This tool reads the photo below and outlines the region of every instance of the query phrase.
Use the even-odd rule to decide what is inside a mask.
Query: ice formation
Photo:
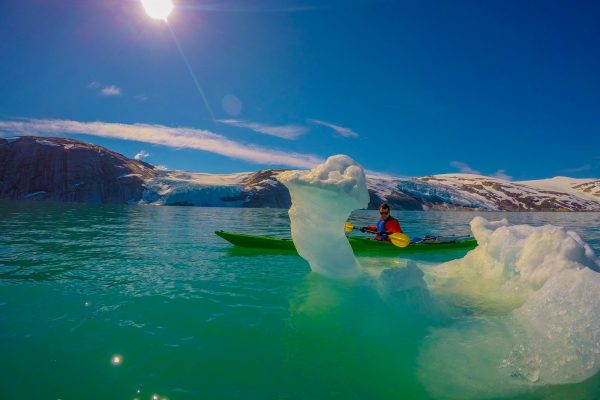
[[[364,171],[355,161],[344,155],[337,155],[328,158],[324,163],[309,171],[288,171],[280,174],[277,179],[289,189],[292,202],[290,213],[292,238],[300,255],[308,261],[313,271],[329,276],[344,277],[355,275],[360,271],[344,232],[344,224],[353,210],[367,207],[369,200]]]
[[[550,225],[535,227],[527,225],[510,226],[506,220],[491,222],[477,216],[471,223],[471,230],[478,242],[478,247],[467,254],[464,258],[448,262],[430,270],[427,277],[428,286],[438,294],[447,295],[458,301],[491,311],[509,311],[523,304],[530,294],[542,288],[547,281],[565,270],[576,270],[584,268],[600,271],[600,262],[590,247],[574,232]]]
[[[564,384],[580,382],[600,372],[600,261],[589,246],[574,232],[550,225],[535,227],[524,225],[510,226],[506,221],[490,222],[477,216],[470,224],[479,246],[464,257],[426,270],[426,280],[431,291],[461,305],[474,309],[476,317],[462,321],[448,328],[436,329],[424,344],[420,358],[421,377],[436,394],[451,397],[453,392],[465,395],[465,388],[470,389],[473,397],[483,397],[509,393],[532,384]]]

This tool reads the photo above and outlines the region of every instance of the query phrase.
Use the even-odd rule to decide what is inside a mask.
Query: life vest
[[[394,217],[390,216],[384,220],[379,220],[376,226],[369,226],[370,231],[393,233],[402,233],[402,229],[398,221]],[[389,241],[388,235],[384,234],[380,234],[374,239],[384,241]]]

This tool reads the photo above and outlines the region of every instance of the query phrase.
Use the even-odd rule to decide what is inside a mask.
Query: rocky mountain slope
[[[11,199],[43,200],[98,203],[126,203],[139,201],[145,189],[145,181],[154,176],[154,166],[130,159],[102,147],[71,139],[25,136],[20,138],[0,139],[0,198]]]
[[[401,181],[397,188],[401,191],[415,194],[423,200],[425,209],[438,209],[457,208],[512,211],[600,211],[600,179],[576,179],[559,177],[543,180],[523,182],[515,182],[484,176],[469,174],[442,174]]]
[[[28,137],[0,139],[0,198],[9,199],[46,200],[103,203],[128,203],[174,205],[237,207],[290,207],[290,198],[287,189],[275,179],[282,170],[271,169],[235,174],[210,174],[160,169],[141,161],[132,160],[102,147],[71,139]],[[476,210],[533,211],[600,211],[600,179],[578,179],[559,177],[544,180],[516,182],[472,174],[446,174],[414,178],[399,178],[375,176],[368,176],[370,199],[369,208],[375,208],[383,201],[390,203],[394,209],[419,210]]]

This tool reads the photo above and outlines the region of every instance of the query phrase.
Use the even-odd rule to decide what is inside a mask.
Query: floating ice
[[[516,321],[525,331],[524,339],[513,350],[507,360],[507,366],[530,381],[551,384],[563,384],[583,381],[600,371],[600,274],[590,269],[571,269],[564,271],[548,280],[542,288],[531,295],[524,305],[512,313]]]
[[[541,288],[548,280],[564,270],[590,268],[596,271],[600,271],[600,263],[591,248],[574,232],[550,225],[539,227],[524,225],[509,226],[506,220],[491,222],[477,216],[471,223],[471,229],[478,243],[478,247],[467,254],[464,258],[448,262],[430,270],[427,277],[428,286],[439,294],[450,296],[454,300],[491,311],[505,312],[522,305],[531,293]]]
[[[353,210],[364,208],[368,205],[369,197],[366,185],[366,178],[362,167],[345,155],[337,155],[328,158],[326,162],[309,171],[288,171],[280,174],[277,179],[289,189],[292,203],[289,213],[291,221],[292,238],[299,254],[308,261],[313,271],[329,276],[344,277],[355,275],[359,272],[358,264],[344,233],[344,224]]]
[[[509,226],[506,220],[494,222],[477,217],[470,224],[479,246],[464,257],[426,270],[426,280],[431,291],[442,295],[455,303],[474,309],[477,317],[460,322],[448,328],[436,329],[424,344],[420,358],[421,370],[420,375],[435,395],[482,398],[488,396],[508,395],[512,392],[524,390],[534,384],[564,384],[580,382],[600,372],[600,272],[600,262],[590,247],[574,232],[550,225],[535,227],[525,225]]]

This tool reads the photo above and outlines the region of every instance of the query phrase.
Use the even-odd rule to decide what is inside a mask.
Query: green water
[[[290,228],[286,210],[72,205],[0,202],[0,396],[12,399],[149,399],[153,397],[174,399],[432,399],[429,383],[420,379],[419,353],[431,330],[476,317],[470,310],[445,311],[430,307],[436,301],[426,292],[415,289],[396,291],[382,283],[381,276],[390,276],[411,262],[433,264],[462,254],[438,255],[408,260],[391,257],[360,258],[366,277],[349,282],[329,280],[311,274],[309,266],[298,256],[237,251],[212,233],[218,229],[248,233],[286,235]],[[600,254],[600,214],[558,213],[485,214],[486,219],[508,218],[510,222],[537,225],[549,223],[574,229]],[[414,236],[430,233],[469,233],[468,223],[475,213],[396,212],[406,232]],[[600,399],[600,379],[598,375],[582,383],[562,386],[523,387],[513,398]],[[360,211],[351,219],[358,224],[375,221],[376,212]],[[116,355],[123,359],[115,366],[111,361]]]

